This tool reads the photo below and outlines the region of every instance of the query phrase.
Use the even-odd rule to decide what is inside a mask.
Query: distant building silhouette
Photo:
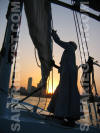
[[[27,91],[29,94],[31,92],[32,82],[32,78],[31,76],[28,80]]]
[[[21,87],[19,91],[21,95],[27,95],[32,93],[36,90],[39,89],[33,86],[32,85],[32,77],[29,77],[28,80],[27,89],[26,89],[23,87]],[[38,91],[31,96],[36,97],[46,97],[50,98],[52,95],[51,94],[47,94],[46,91],[46,89],[40,89],[42,90]]]
[[[17,91],[21,94],[20,95],[28,96],[27,95],[35,91],[37,88],[33,86],[31,86],[30,93],[27,89],[26,91],[26,88],[22,87]],[[43,89],[37,92],[32,95],[34,97],[43,97],[46,98],[44,97],[51,98],[52,95],[50,94],[46,94],[46,91],[47,90]]]

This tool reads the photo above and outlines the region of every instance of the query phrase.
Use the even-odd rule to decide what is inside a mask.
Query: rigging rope
[[[97,124],[98,122],[98,118],[96,109],[94,100],[94,96],[92,90],[93,86],[95,90],[95,96],[99,96],[98,95],[95,82],[94,77],[94,70],[93,68],[92,72],[93,73],[89,72],[89,79],[90,77],[89,82],[89,90],[88,90],[90,95],[91,95],[93,99],[92,98],[93,102],[93,105],[96,119]],[[81,40],[83,52],[85,60],[85,65],[87,62],[86,61],[86,57],[83,44],[82,37],[80,30],[79,21],[78,20],[77,13],[73,11],[74,21],[76,21],[77,21],[78,27],[79,32]],[[81,23],[82,27],[85,40],[86,48],[87,48],[88,58],[88,62],[90,57],[89,55],[89,51],[86,38],[85,32],[82,19],[81,14],[80,12]],[[91,117],[92,118],[91,112],[91,108],[89,103],[88,102],[88,106],[90,117],[91,122],[92,121]],[[84,68],[83,71],[82,78],[84,78],[83,81],[86,77],[85,78],[86,74],[84,77]],[[75,22],[75,26],[77,26],[76,23],[77,22]],[[91,81],[92,79],[92,84],[91,86]],[[92,78],[91,79],[91,74],[92,74]],[[91,66],[90,64],[89,68]],[[87,81],[87,80],[88,79],[84,80]],[[74,3],[73,1],[72,4]],[[76,16],[76,20],[75,19]],[[93,62],[93,59],[92,60]],[[90,71],[90,68],[89,69]]]
[[[75,16],[75,12],[73,10],[73,14],[75,25],[77,37],[79,48],[81,61],[81,64],[83,64],[82,58],[82,54],[80,45],[80,41],[79,38],[77,25]]]
[[[82,34],[81,34],[80,25],[79,25],[79,20],[78,20],[77,12],[76,11],[73,11],[74,21],[75,21],[75,27],[77,27],[76,33],[77,33],[77,38],[78,38],[78,44],[81,45],[79,44],[79,36],[78,36],[78,32],[80,36],[80,39],[81,39],[82,49],[83,51],[85,62],[86,63],[86,54],[84,49],[83,40],[82,40]],[[81,19],[82,30],[83,30],[84,38],[85,39],[86,49],[87,49],[88,57],[89,58],[89,49],[88,49],[87,40],[86,40],[86,35],[85,35],[84,25],[83,25],[82,17],[81,17],[81,13],[80,13],[80,19]],[[71,0],[71,2],[73,5],[75,5],[75,1]],[[81,60],[82,60],[82,54],[79,55],[81,56]],[[79,48],[81,52],[80,46],[79,46]],[[82,61],[81,62],[82,62]]]
[[[81,42],[83,51],[85,62],[86,64],[86,57],[84,48],[83,44],[82,35],[80,29],[78,18],[76,11],[75,12],[76,20],[78,25],[78,29],[79,31]]]
[[[87,62],[86,63],[86,59],[85,55],[86,57],[83,44],[82,37],[79,24],[78,17],[76,11],[73,11],[75,24],[76,25],[74,26],[79,26],[76,28],[78,28],[81,40],[83,51],[84,56],[85,60],[85,65]],[[90,55],[89,57],[89,51],[87,43],[87,41],[86,37],[83,23],[81,15],[81,12],[80,15],[81,23],[82,27],[85,40],[85,42],[87,50],[88,56],[88,61],[89,59]],[[98,94],[96,88],[96,86],[94,78],[94,69],[92,72],[92,83],[91,88],[93,88],[94,86],[95,92],[96,97]],[[83,72],[81,80],[81,84],[83,87],[84,77],[85,79],[84,74],[84,69]],[[76,24],[76,22],[77,20],[77,25]],[[73,4],[74,2],[71,3]],[[75,21],[75,17],[76,19]],[[77,34],[78,34],[78,33],[77,32]],[[82,60],[82,57],[81,58]],[[73,0],[72,0],[72,1],[73,1]]]
[[[54,29],[54,25],[53,24],[52,12],[51,12],[51,30]],[[53,53],[53,38],[51,38],[51,47],[52,47],[52,53]],[[53,68],[52,68],[52,92],[53,92]],[[50,82],[50,74],[48,78],[48,85],[47,86],[48,89],[49,89],[49,82]],[[45,110],[47,104],[47,98],[46,98],[46,102],[45,102],[44,110]],[[52,7],[51,7],[51,11],[52,11]],[[45,61],[46,64],[48,63]],[[51,31],[52,32],[52,31]]]
[[[87,42],[86,37],[86,36],[83,23],[82,18],[80,13],[81,23],[82,27],[85,40],[87,50],[88,56],[89,59],[89,51]]]
[[[47,96],[46,99],[43,110],[40,111],[39,114],[44,111],[46,111],[45,108],[46,110],[47,100]],[[50,75],[49,75],[47,83],[47,92],[49,88]]]
[[[36,48],[34,50],[35,51],[35,59],[36,59],[37,66],[40,68],[42,67],[39,64],[37,59],[37,56],[36,56]],[[52,18],[52,12],[51,12],[51,30],[55,27],[53,26],[53,18]],[[51,38],[51,49],[52,49],[52,53],[53,53],[53,39]],[[53,91],[53,68],[52,68],[52,91]],[[42,58],[44,62],[45,61],[46,66],[48,67],[48,62],[45,59]],[[46,102],[45,101],[44,110],[44,111],[47,104],[47,98],[46,98]],[[41,97],[39,96],[39,100],[37,106],[37,108],[40,102]],[[49,84],[49,81],[50,79],[49,78],[50,78],[50,74],[48,78],[48,84]],[[52,11],[52,7],[51,7],[51,11]],[[41,113],[42,112],[42,110],[39,113]],[[50,31],[51,33],[52,31]],[[48,85],[48,87],[50,86]],[[43,91],[41,90],[41,92]],[[48,68],[48,69],[50,69]],[[47,88],[46,88],[47,89]],[[49,89],[49,88],[48,88]]]

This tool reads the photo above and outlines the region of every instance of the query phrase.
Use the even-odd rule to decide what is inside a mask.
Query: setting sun
[[[47,94],[53,94],[54,93],[56,89],[58,84],[57,81],[53,81],[53,86],[52,84],[52,80],[49,80],[47,86]]]

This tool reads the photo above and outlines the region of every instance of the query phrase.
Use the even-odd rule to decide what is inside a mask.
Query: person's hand
[[[53,30],[52,31],[51,35],[56,43],[57,40],[60,40],[59,36],[57,35],[57,31]]]
[[[53,30],[52,31],[51,35],[53,36],[57,35],[57,31]]]
[[[50,63],[51,66],[54,66],[55,65],[55,61],[53,60],[51,60]]]

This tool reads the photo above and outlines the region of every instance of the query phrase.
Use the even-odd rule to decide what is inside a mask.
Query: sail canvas
[[[52,55],[51,38],[51,34],[50,36],[51,32],[51,6],[49,1],[47,0],[24,0],[25,11],[27,19],[29,30],[30,35],[34,44],[38,51],[39,58],[41,63],[42,74],[42,78],[45,79],[47,79],[48,76],[50,71],[49,61],[52,59]]]

